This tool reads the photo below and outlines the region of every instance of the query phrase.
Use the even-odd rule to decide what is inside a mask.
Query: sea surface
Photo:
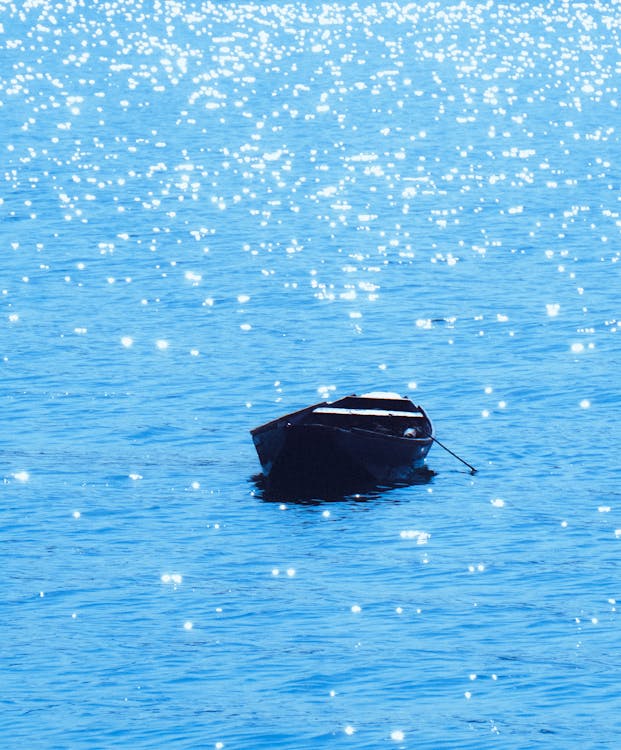
[[[5,748],[225,748],[229,750],[614,748],[621,732],[621,376],[621,12],[617,2],[222,2],[32,0],[0,3],[0,555],[0,747]],[[267,496],[249,429],[307,404],[371,390],[395,391],[425,406],[444,445],[477,468],[476,474],[436,444],[426,460],[435,475],[428,482],[329,499]]]

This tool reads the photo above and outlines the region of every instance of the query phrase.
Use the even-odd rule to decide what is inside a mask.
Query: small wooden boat
[[[432,423],[422,407],[416,405],[409,399],[394,393],[374,392],[359,396],[351,395],[332,402],[321,402],[283,416],[250,431],[266,480],[273,486],[308,488],[334,486],[343,487],[411,482],[415,473],[425,469],[425,458],[434,440]]]

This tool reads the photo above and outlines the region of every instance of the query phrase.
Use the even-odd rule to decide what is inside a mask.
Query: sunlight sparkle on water
[[[185,279],[192,282],[194,285],[198,285],[202,279],[202,274],[190,271],[185,272]]]
[[[405,539],[411,540],[415,540],[417,545],[422,545],[427,544],[431,536],[431,534],[427,532],[416,530],[402,530],[400,533],[400,538]]]
[[[177,585],[181,584],[183,579],[181,574],[176,573],[168,574],[170,573],[165,573],[161,575],[161,579],[162,583],[167,584],[171,584]]]

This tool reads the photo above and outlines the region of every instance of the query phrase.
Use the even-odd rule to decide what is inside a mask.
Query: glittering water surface
[[[620,238],[619,105],[621,21],[616,3],[330,3],[32,2],[0,5],[0,315],[3,580],[0,739],[3,747],[348,748],[614,747],[621,724],[621,656],[617,610],[621,532],[618,455]],[[372,389],[406,392],[430,411],[439,438],[480,470],[475,476],[436,445],[429,454],[433,481],[324,503],[265,497],[254,478],[259,468],[247,430],[266,420],[314,401]]]

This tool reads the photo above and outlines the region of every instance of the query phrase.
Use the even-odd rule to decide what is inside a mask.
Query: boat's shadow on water
[[[386,484],[378,484],[355,482],[316,481],[311,485],[298,483],[291,481],[275,483],[269,480],[261,473],[251,477],[251,481],[255,488],[254,493],[256,497],[265,502],[309,504],[317,504],[329,502],[355,501],[363,502],[379,498],[388,493],[400,488],[429,484],[437,474],[427,467],[414,472],[408,481]]]

